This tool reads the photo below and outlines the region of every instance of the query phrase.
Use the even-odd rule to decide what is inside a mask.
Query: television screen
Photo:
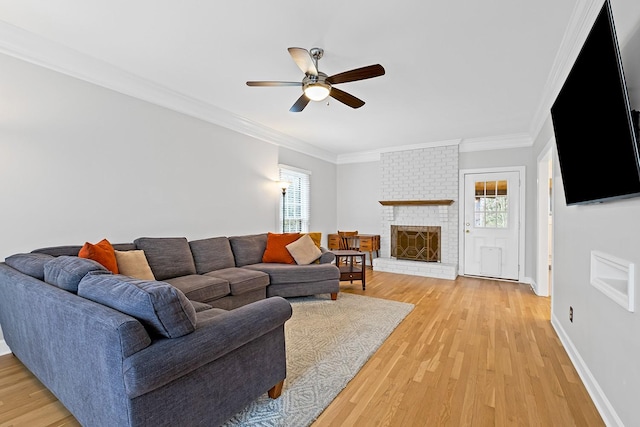
[[[609,0],[604,4],[566,80],[551,109],[559,163],[567,205],[601,202],[628,197],[640,196],[640,162],[636,132],[637,126],[637,113],[635,125],[632,116]]]

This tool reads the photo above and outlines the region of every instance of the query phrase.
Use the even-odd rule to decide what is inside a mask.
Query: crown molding
[[[379,161],[381,154],[381,150],[375,150],[373,151],[368,151],[351,153],[341,154],[337,156],[337,165],[344,164],[359,163],[374,162]]]
[[[376,150],[352,153],[340,154],[337,158],[337,164],[361,163],[379,161],[382,153],[404,151],[453,145],[459,145],[459,152],[469,152],[529,147],[533,145],[533,140],[529,134],[525,133],[517,134],[501,135],[478,138],[470,138],[447,140],[394,147],[388,147]]]
[[[605,0],[583,0],[576,3],[553,64],[542,93],[541,101],[531,123],[530,132],[534,137],[538,135],[548,117],[555,98],[560,91],[565,80],[568,75]]]
[[[69,76],[193,117],[215,124],[274,145],[284,147],[335,164],[343,164],[379,161],[382,153],[458,144],[461,152],[467,152],[532,146],[532,138],[525,134],[438,141],[337,155],[201,100],[184,95],[103,61],[49,40],[0,20],[0,53],[8,55]],[[537,135],[546,120],[553,98],[560,88],[599,10],[604,0],[589,0],[577,4],[545,87],[544,98],[534,118],[531,135]]]
[[[382,153],[405,151],[418,149],[429,148],[452,145],[458,145],[462,141],[458,138],[453,140],[447,140],[408,145],[392,147],[386,147],[381,149],[368,151],[342,154],[338,155],[337,160],[337,164],[341,164],[358,163],[379,161]]]
[[[487,150],[508,149],[530,147],[533,145],[533,140],[528,133],[501,135],[478,138],[466,138],[462,140],[459,151],[462,152],[489,151]]]
[[[112,90],[190,116],[221,126],[269,143],[296,151],[333,163],[337,161],[336,155],[307,143],[198,99],[184,95],[107,63],[0,20],[0,53]]]

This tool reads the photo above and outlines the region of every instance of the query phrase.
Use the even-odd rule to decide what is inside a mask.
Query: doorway
[[[460,209],[461,228],[460,273],[466,275],[517,281],[522,281],[524,270],[524,184],[524,167],[511,167],[476,170],[461,170],[460,182],[462,198]]]
[[[538,232],[537,245],[537,269],[536,280],[532,285],[534,292],[540,296],[550,296],[552,287],[553,277],[552,271],[553,261],[553,196],[552,191],[553,185],[553,156],[552,152],[553,140],[551,140],[545,147],[538,158],[537,169],[537,199],[538,203],[537,216],[537,228]]]

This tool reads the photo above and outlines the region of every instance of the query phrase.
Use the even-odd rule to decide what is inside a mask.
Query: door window
[[[498,181],[475,181],[474,221],[475,228],[508,228],[508,187],[506,179]]]

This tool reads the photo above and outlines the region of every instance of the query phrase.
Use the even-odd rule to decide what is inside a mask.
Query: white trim
[[[362,152],[341,154],[337,156],[337,164],[343,164],[360,163],[373,162],[380,161],[381,155],[381,151],[380,150],[376,151],[368,151]]]
[[[556,316],[552,314],[551,323],[576,370],[585,387],[596,407],[606,426],[617,426],[624,427],[623,422],[617,414],[613,406],[606,396],[573,343]]]
[[[296,172],[308,175],[312,175],[312,171],[292,166],[285,164],[278,164],[278,168],[281,169],[285,169]]]
[[[471,169],[459,169],[459,201],[458,205],[459,213],[459,263],[458,274],[465,275],[464,268],[464,233],[461,231],[464,230],[465,187],[464,182],[466,174],[491,173],[518,172],[519,176],[520,213],[519,218],[519,246],[518,250],[519,254],[518,259],[519,266],[518,277],[518,282],[524,282],[525,278],[524,274],[526,269],[525,262],[525,241],[526,235],[525,231],[526,227],[526,205],[526,170],[525,166],[514,166],[510,167],[483,168]]]
[[[9,347],[4,339],[0,340],[0,356],[1,356],[12,353]]]
[[[550,114],[550,109],[572,67],[593,24],[605,0],[585,0],[577,2],[564,35],[542,93],[542,97],[531,123],[529,135],[538,135]]]
[[[82,53],[2,21],[0,21],[0,52],[13,57],[125,94],[241,133],[269,143],[303,153],[332,163],[336,163],[336,155],[305,142],[240,116],[196,98],[190,97],[114,66],[106,62]]]
[[[342,154],[338,155],[337,163],[341,164],[367,162],[379,161],[382,153],[407,151],[419,149],[439,147],[444,146],[459,145],[462,140],[460,139],[455,139],[451,140],[444,140],[407,145],[381,148],[381,149],[359,152]]]
[[[459,152],[471,152],[515,148],[530,147],[533,145],[533,141],[529,134],[523,133],[521,134],[500,135],[478,138],[466,138],[461,141]]]
[[[405,151],[426,148],[454,145],[459,145],[459,152],[472,152],[515,148],[530,147],[533,145],[533,141],[529,134],[523,133],[518,134],[498,135],[488,137],[459,139],[436,141],[418,144],[407,145],[395,147],[387,147],[382,149],[344,154],[337,155],[337,164],[342,164],[368,162],[379,161],[382,153]]]
[[[379,161],[381,153],[402,151],[456,144],[461,146],[460,151],[465,152],[532,146],[532,139],[528,134],[499,135],[490,137],[437,141],[338,155],[228,111],[202,100],[182,94],[105,62],[0,20],[0,53],[8,55],[69,76],[137,98],[235,131],[254,138],[336,164],[342,164]]]
[[[537,194],[536,198],[537,206],[536,216],[537,230],[536,249],[537,253],[536,268],[537,286],[533,289],[537,296],[549,296],[550,285],[548,276],[549,276],[548,260],[549,256],[549,244],[553,245],[553,239],[549,243],[548,220],[549,222],[548,213],[549,196],[548,181],[551,177],[548,171],[548,162],[553,161],[552,144],[554,140],[552,136],[538,156],[536,165],[537,169]]]
[[[635,264],[631,262],[603,252],[592,250],[590,261],[590,283],[604,294],[630,312],[634,312],[635,308]]]

